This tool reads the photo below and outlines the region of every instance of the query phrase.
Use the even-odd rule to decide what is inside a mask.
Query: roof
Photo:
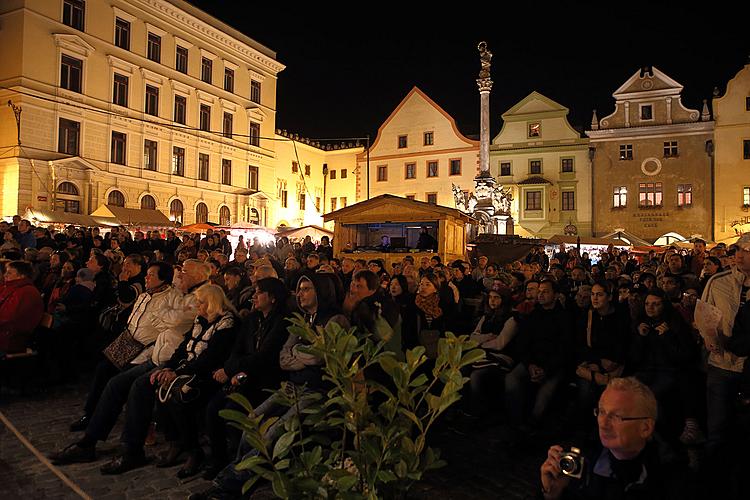
[[[394,205],[398,207],[400,213],[408,214],[412,211],[424,212],[426,211],[444,215],[456,218],[461,218],[468,222],[475,221],[472,217],[455,208],[451,208],[438,205],[409,199],[389,194],[384,194],[379,196],[354,204],[324,215],[325,222],[341,218],[341,217],[361,212],[378,206],[387,205]]]
[[[121,225],[130,226],[149,226],[164,227],[173,226],[173,224],[160,210],[136,209],[104,204],[92,213],[91,216],[108,217],[117,219]]]
[[[120,225],[116,219],[107,217],[100,217],[73,213],[60,211],[53,211],[29,207],[23,217],[35,223],[61,224],[90,227],[103,227],[116,226]]]
[[[517,183],[519,185],[530,185],[549,184],[553,184],[552,182],[540,176],[533,176]]]

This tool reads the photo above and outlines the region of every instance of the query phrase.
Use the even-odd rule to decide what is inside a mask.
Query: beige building
[[[715,155],[714,178],[715,222],[715,241],[726,241],[741,232],[750,232],[750,64],[748,64],[728,83],[725,94],[713,100],[713,107],[715,123],[714,138]]]
[[[0,146],[5,146],[0,161],[0,204],[4,215],[22,213],[28,207],[89,214],[102,204],[157,210],[183,224],[207,221],[225,223],[252,221],[273,227],[284,221],[290,225],[320,223],[323,210],[315,210],[315,198],[324,198],[322,164],[345,164],[354,169],[356,148],[347,154],[299,143],[297,148],[275,133],[276,79],[284,68],[273,51],[181,0],[7,0],[0,5],[0,47],[3,63],[0,68],[0,99],[21,108],[20,148],[16,147],[17,131],[13,109],[0,107]],[[293,156],[312,169],[307,179],[293,172],[290,167]],[[283,207],[281,181],[285,182],[289,198]],[[301,193],[305,192],[307,204],[300,207]],[[341,186],[344,198],[354,191]]]
[[[583,137],[568,123],[567,116],[569,112],[567,108],[536,92],[532,93],[503,114],[503,128],[492,141],[490,148],[491,172],[500,184],[511,189],[513,196],[511,214],[514,220],[516,234],[532,237],[550,237],[557,234],[577,234],[583,236],[591,236],[591,169],[589,157],[589,140]]]
[[[702,112],[684,107],[681,101],[682,85],[654,67],[637,72],[614,92],[615,112],[599,121],[594,113],[591,130],[587,131],[593,150],[592,178],[593,182],[593,224],[595,236],[622,229],[646,240],[653,241],[671,233],[678,238],[702,237],[708,240],[713,239],[711,175],[714,124],[705,104]]]
[[[369,164],[365,152],[357,156],[357,198],[361,200],[375,197],[385,193],[454,208],[455,204],[452,185],[457,185],[462,191],[473,191],[474,179],[478,173],[479,142],[466,137],[458,130],[453,118],[418,88],[414,87],[379,128],[377,136],[369,150]]]

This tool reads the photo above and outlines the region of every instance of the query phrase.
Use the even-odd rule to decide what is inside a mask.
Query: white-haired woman
[[[162,369],[153,373],[151,379],[159,383],[163,396],[178,376],[195,377],[181,390],[172,389],[161,408],[165,426],[165,434],[171,447],[156,466],[167,467],[174,465],[183,451],[188,454],[187,462],[178,472],[178,477],[183,478],[194,475],[199,472],[204,456],[199,443],[199,420],[207,403],[221,388],[221,384],[213,379],[212,373],[221,368],[231,352],[240,323],[234,308],[220,287],[212,284],[205,284],[196,291],[198,313],[192,329]]]

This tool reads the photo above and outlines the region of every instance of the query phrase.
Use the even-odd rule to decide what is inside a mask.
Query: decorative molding
[[[77,35],[71,34],[52,34],[56,46],[87,58],[96,50],[93,46],[89,44]]]
[[[235,71],[239,68],[239,65],[232,62],[228,60],[224,59],[223,61],[224,67],[232,70]]]
[[[144,68],[140,68],[140,72],[145,82],[159,85],[163,85],[165,78],[162,76],[156,73]]]
[[[215,102],[216,98],[211,94],[207,92],[200,90],[196,89],[196,93],[199,101],[206,103],[212,104]]]
[[[145,21],[145,25],[147,29],[147,35],[149,31],[150,32],[160,36],[163,39],[167,37],[168,36],[168,32],[161,28],[155,25]]]
[[[112,9],[116,17],[120,18],[131,23],[132,24],[137,20],[137,16],[124,11],[116,6],[112,6]]]
[[[169,80],[170,85],[173,91],[182,93],[186,95],[190,95],[191,91],[195,89],[188,85],[182,83],[176,80],[170,79]]]
[[[237,112],[237,104],[234,103],[225,99],[223,99],[219,98],[220,103],[224,111],[229,111],[233,113]]]
[[[207,58],[211,60],[215,60],[217,57],[217,55],[203,48],[200,48],[201,56],[205,58]]]
[[[265,80],[265,76],[257,72],[250,69],[248,69],[248,73],[250,77],[251,80],[255,80],[261,82],[261,83]]]
[[[689,135],[712,134],[714,129],[714,122],[710,121],[708,122],[695,122],[679,123],[668,125],[661,125],[637,127],[605,129],[586,131],[586,135],[593,141],[620,140],[632,138],[639,138],[660,137],[680,135]]]
[[[650,176],[654,176],[659,174],[662,169],[662,165],[661,161],[657,158],[653,157],[648,158],[644,159],[641,165],[641,170],[645,175]],[[653,163],[657,166],[652,170],[647,170],[646,166],[650,163]]]
[[[195,45],[191,42],[187,41],[187,40],[177,36],[178,35],[174,35],[174,37],[176,44],[183,48],[188,49],[192,48]]]
[[[262,109],[255,107],[257,108],[246,108],[246,113],[249,120],[260,123],[263,122],[267,115]]]
[[[109,64],[111,67],[125,73],[132,74],[137,66],[130,63],[115,56],[110,54],[106,56]]]

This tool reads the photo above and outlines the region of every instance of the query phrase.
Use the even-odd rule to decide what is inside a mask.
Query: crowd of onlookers
[[[172,446],[156,465],[169,467],[188,457],[177,474],[185,478],[203,471],[215,483],[208,497],[238,497],[247,472],[232,468],[233,457],[253,453],[218,414],[233,405],[225,395],[238,390],[263,414],[282,417],[265,433],[270,441],[280,434],[287,410],[266,392],[286,382],[286,389],[302,393],[324,388],[319,360],[299,349],[303,339],[287,333],[287,317],[297,311],[313,326],[333,321],[374,335],[399,355],[420,344],[433,357],[444,332],[468,334],[486,351],[486,359],[467,369],[468,382],[460,405],[462,417],[478,428],[502,421],[517,436],[529,435],[555,421],[584,434],[596,429],[599,397],[613,379],[633,376],[652,391],[658,407],[657,433],[675,449],[704,449],[710,461],[729,456],[744,439],[742,417],[750,408],[750,370],[743,365],[750,348],[750,234],[729,246],[694,240],[691,250],[672,247],[639,255],[610,247],[593,256],[561,245],[549,255],[538,245],[524,259],[501,265],[484,256],[444,263],[437,255],[416,260],[409,253],[387,269],[382,260],[359,260],[356,253],[335,256],[327,236],[316,246],[309,237],[295,244],[284,238],[266,246],[256,239],[232,246],[225,231],[210,231],[204,235],[134,231],[114,227],[107,232],[71,226],[60,232],[35,227],[16,216],[12,223],[1,222],[0,353],[34,352],[44,361],[42,375],[48,383],[66,381],[87,370],[94,371],[84,413],[71,426],[72,431],[84,431],[83,437],[51,457],[59,464],[96,460],[96,442],[106,440],[125,406],[123,453],[101,468],[104,474],[117,474],[145,464],[144,446],[156,421]],[[699,332],[694,315],[699,299],[722,313],[717,327]],[[199,436],[207,434],[211,457],[207,462]]]

